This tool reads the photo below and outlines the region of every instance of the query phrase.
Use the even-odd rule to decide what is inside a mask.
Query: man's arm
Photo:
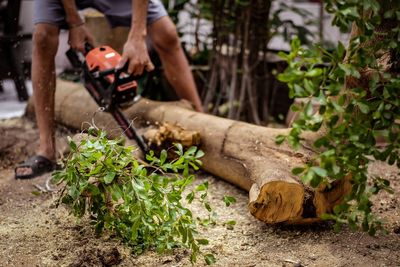
[[[147,35],[147,16],[148,4],[148,0],[137,1],[133,0],[132,1],[132,17],[130,34],[130,38],[141,38],[145,39]]]
[[[75,3],[75,0],[62,0],[62,2],[66,15],[66,20],[70,28],[71,27],[76,27],[79,25],[83,24],[83,22],[78,12],[78,10]]]
[[[128,37],[127,41],[124,46],[122,57],[121,64],[125,64],[126,61],[129,61],[128,72],[135,75],[139,75],[143,73],[144,69],[147,71],[152,71],[154,68],[149,56],[148,51],[146,44],[147,30],[147,18],[148,0],[132,0],[132,15],[131,28]]]
[[[85,42],[90,42],[88,43],[93,44],[93,39],[87,30],[82,19],[79,14],[74,0],[61,0],[66,14],[66,21],[68,25],[69,29],[69,43],[72,48],[80,51],[85,53]]]

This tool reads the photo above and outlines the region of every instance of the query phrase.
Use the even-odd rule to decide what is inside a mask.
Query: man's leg
[[[189,65],[182,48],[175,26],[169,17],[165,16],[157,20],[148,27],[149,35],[162,62],[166,76],[169,82],[174,88],[179,97],[191,101],[194,105],[197,111],[203,111],[200,98],[197,91],[193,76],[190,69]]]
[[[35,30],[33,36],[32,73],[33,96],[34,98],[36,119],[39,131],[39,147],[36,153],[50,160],[55,160],[54,112],[55,76],[55,57],[58,47],[59,27],[55,25],[40,23],[35,25]],[[32,171],[29,167],[17,168],[17,174],[27,175],[31,173]]]

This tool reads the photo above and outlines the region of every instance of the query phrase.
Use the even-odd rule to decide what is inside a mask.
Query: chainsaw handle
[[[66,55],[73,68],[79,69],[81,68],[83,63],[79,55],[74,49],[71,48],[66,51]]]
[[[85,55],[90,52],[90,51],[94,49],[94,46],[89,43],[90,42],[85,42],[84,46],[85,54]]]
[[[83,53],[72,48],[70,48],[66,51],[66,55],[72,66],[77,69],[81,68],[84,60],[84,56],[88,53],[94,48],[90,43],[86,42],[85,41],[84,47],[85,53]]]
[[[135,80],[138,80],[142,78],[146,75],[146,72],[141,73],[143,74],[137,75],[133,75],[131,74],[127,77],[121,77],[121,74],[126,73],[128,73],[127,72],[129,65],[129,61],[126,61],[126,62],[122,68],[116,68],[114,74],[115,80],[117,84],[118,85]]]
[[[137,76],[130,75],[125,77],[121,77],[124,72],[126,73],[126,72],[125,68],[118,68],[120,69],[115,68],[111,68],[106,70],[100,71],[93,73],[94,77],[96,78],[108,76],[113,74],[115,78],[114,78],[117,85],[118,85],[135,80],[136,80],[140,79],[144,77],[146,73],[144,73],[140,75],[135,75]]]

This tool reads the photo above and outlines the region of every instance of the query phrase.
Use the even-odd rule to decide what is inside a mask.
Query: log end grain
[[[289,183],[285,181],[272,181],[261,186],[261,189],[257,183],[252,185],[249,194],[250,201],[248,206],[251,214],[263,222],[271,224],[288,221],[295,221],[301,219],[303,210],[304,194],[304,189],[299,183]]]

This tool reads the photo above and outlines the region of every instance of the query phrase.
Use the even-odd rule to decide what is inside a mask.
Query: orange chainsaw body
[[[108,46],[101,46],[93,49],[89,51],[86,55],[86,63],[88,67],[89,71],[93,72],[96,71],[102,71],[110,69],[115,69],[119,63],[122,57],[117,51]],[[137,91],[137,81],[129,81],[128,83],[122,84],[117,87],[117,91],[121,91],[120,92],[128,90],[132,90]],[[115,79],[114,74],[110,74],[104,77],[111,85]],[[125,74],[120,74],[123,75]]]
[[[144,141],[142,136],[138,134],[134,127],[122,112],[121,108],[133,104],[136,97],[140,97],[137,93],[138,85],[136,80],[141,78],[141,76],[134,76],[127,73],[128,62],[121,68],[116,67],[120,64],[121,55],[109,46],[93,47],[90,43],[85,43],[85,52],[79,52],[71,48],[66,53],[67,57],[75,68],[81,68],[81,75],[84,86],[99,106],[105,111],[110,112],[122,129],[124,133],[129,139],[135,139],[143,154],[147,154],[147,145]]]

